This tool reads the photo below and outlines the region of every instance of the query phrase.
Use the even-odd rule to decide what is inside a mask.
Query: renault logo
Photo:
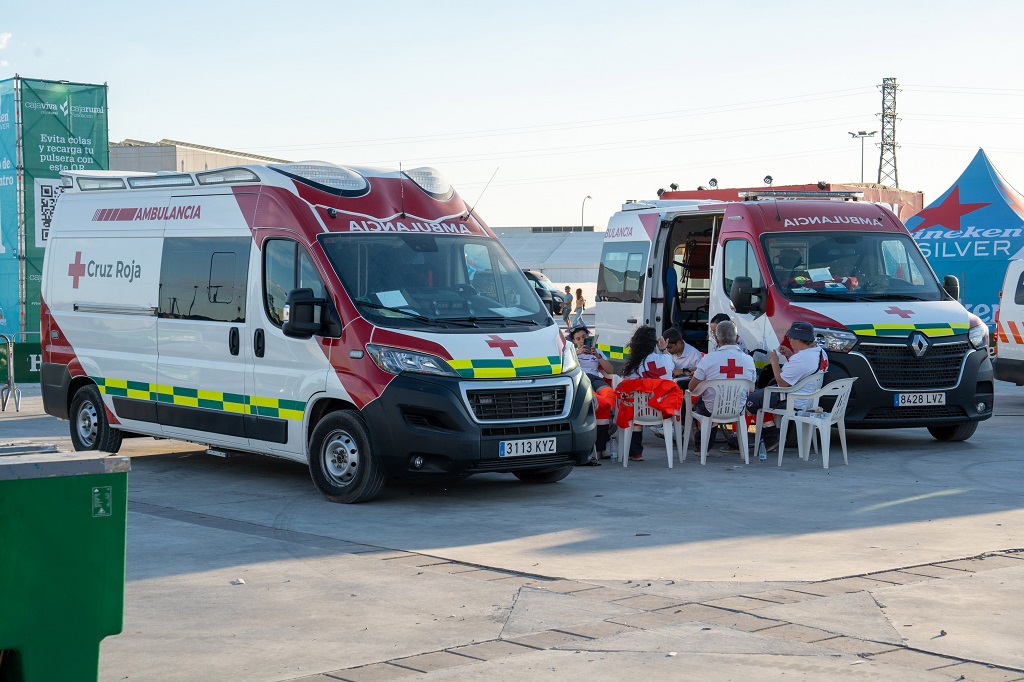
[[[914,332],[911,338],[910,347],[916,357],[921,358],[927,351],[929,347],[929,342],[926,336],[919,332]]]

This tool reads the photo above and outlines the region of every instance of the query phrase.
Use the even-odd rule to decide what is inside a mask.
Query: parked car
[[[557,317],[562,314],[562,293],[546,275],[539,271],[524,269],[523,272],[527,279],[532,285],[545,305],[551,312],[552,316]]]

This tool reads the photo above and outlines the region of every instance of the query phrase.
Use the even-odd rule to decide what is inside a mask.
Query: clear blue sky
[[[902,88],[897,98],[900,188],[923,191],[928,203],[946,189],[981,146],[1013,186],[1024,190],[1024,85],[1019,77],[1024,3],[1015,1],[859,3],[783,2],[405,2],[247,2],[178,0],[170,3],[96,2],[82,4],[7,2],[0,17],[0,75],[108,83],[110,139],[176,139],[296,160],[315,158],[340,163],[439,167],[471,204],[498,169],[477,210],[493,226],[579,224],[586,195],[585,223],[602,226],[625,199],[652,198],[672,181],[691,189],[716,177],[722,187],[758,184],[769,173],[777,183],[859,181],[862,148],[847,131],[880,130],[881,78],[895,76]],[[866,180],[877,177],[878,137],[866,145]]]

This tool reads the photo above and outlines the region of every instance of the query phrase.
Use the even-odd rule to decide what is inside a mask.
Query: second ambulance
[[[680,328],[689,342],[707,349],[707,320],[719,312],[731,315],[748,349],[770,351],[785,342],[785,332],[794,320],[811,322],[819,345],[827,351],[831,365],[825,382],[856,376],[846,417],[846,425],[865,428],[924,427],[938,440],[957,441],[971,437],[980,421],[991,418],[993,405],[993,369],[988,353],[988,327],[958,302],[958,282],[949,276],[940,284],[902,222],[886,207],[859,201],[850,193],[832,193],[827,199],[765,194],[732,203],[665,199],[628,203],[609,220],[599,272],[597,318],[600,350],[619,363],[628,352],[627,343],[637,324]],[[770,369],[760,376],[759,386],[770,378]]]

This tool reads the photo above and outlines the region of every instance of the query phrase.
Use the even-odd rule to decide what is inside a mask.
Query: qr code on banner
[[[35,195],[36,221],[35,230],[37,247],[46,247],[49,233],[57,200],[64,191],[60,179],[35,179]]]

